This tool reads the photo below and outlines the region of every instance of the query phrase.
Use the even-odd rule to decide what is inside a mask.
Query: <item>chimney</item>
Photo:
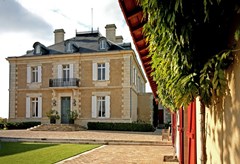
[[[64,35],[65,33],[63,29],[57,29],[54,31],[55,35],[55,44],[58,43],[65,41],[64,40]]]
[[[115,43],[116,41],[116,25],[114,24],[109,24],[105,26],[106,32],[106,38],[111,41]]]
[[[116,36],[115,43],[122,43],[123,41],[123,37],[121,36]]]

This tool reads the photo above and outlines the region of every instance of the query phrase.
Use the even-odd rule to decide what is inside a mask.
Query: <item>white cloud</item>
[[[13,33],[11,32],[20,33],[24,33],[30,35],[34,35],[41,38],[48,39],[49,39],[47,34],[52,31],[52,27],[42,18],[32,13],[28,10],[21,6],[17,1],[11,0],[12,1],[6,0],[1,0],[0,3],[0,20],[1,24],[0,29],[0,34],[5,33]]]
[[[9,65],[5,58],[12,56],[19,56],[25,54],[27,50],[32,49],[34,42],[38,41],[47,46],[51,45],[54,41],[53,34],[54,29],[62,28],[66,31],[65,39],[67,39],[75,36],[75,30],[80,31],[87,31],[91,29],[91,8],[93,8],[93,23],[94,29],[99,28],[100,32],[105,36],[105,25],[115,23],[117,27],[117,35],[122,35],[125,42],[131,42],[132,39],[130,35],[128,26],[126,24],[117,0],[88,0],[86,1],[80,0],[6,0],[0,0],[0,20],[1,24],[0,29],[0,43],[1,47],[0,52],[0,74],[4,80],[0,80],[1,91],[0,94],[0,103],[1,107],[0,112],[0,117],[8,117],[8,105],[9,71]],[[150,91],[149,85],[147,85],[147,91]]]

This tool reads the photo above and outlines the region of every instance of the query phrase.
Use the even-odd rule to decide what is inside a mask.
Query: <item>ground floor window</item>
[[[37,97],[39,96],[29,95],[31,96],[27,96],[26,99],[26,118],[41,118],[42,116],[42,98],[41,96]]]
[[[104,96],[100,95],[102,96],[92,96],[92,118],[110,118],[110,96]]]
[[[105,117],[106,115],[105,116],[106,107],[106,103],[105,96],[98,96],[97,99],[97,105],[98,117]]]
[[[31,99],[31,105],[32,117],[38,117],[38,113],[39,115],[38,110],[39,110],[38,107],[38,97],[34,97],[32,98]]]

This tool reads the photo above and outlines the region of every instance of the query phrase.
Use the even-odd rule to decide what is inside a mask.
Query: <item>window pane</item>
[[[103,100],[102,103],[102,117],[105,117],[105,100]],[[105,98],[105,97],[104,96],[104,98]]]
[[[32,97],[31,102],[32,100],[31,105],[32,117],[38,117],[38,98],[33,98]]]
[[[105,80],[105,66],[102,70],[102,80]]]
[[[98,80],[102,80],[101,77],[101,68],[98,68]]]

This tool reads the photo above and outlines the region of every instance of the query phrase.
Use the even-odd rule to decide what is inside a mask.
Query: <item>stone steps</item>
[[[79,125],[73,124],[40,124],[42,125],[35,126],[31,128],[30,128],[26,130],[35,131],[77,131],[86,130],[85,128]]]

